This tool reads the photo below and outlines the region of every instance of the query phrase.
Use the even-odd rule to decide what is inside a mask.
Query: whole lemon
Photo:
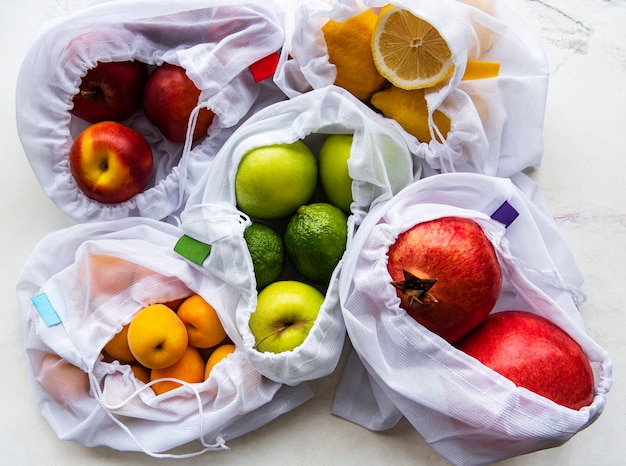
[[[296,212],[290,219],[286,227],[284,238],[286,252],[290,262],[303,277],[312,282],[320,284],[327,284],[330,280],[332,274],[342,257],[346,247],[347,239],[347,216],[340,208],[328,203],[314,203],[299,207]]]
[[[331,134],[325,140],[320,149],[318,161],[319,167],[320,182],[324,192],[330,203],[342,209],[346,214],[350,214],[350,206],[353,201],[352,190],[352,179],[349,174],[348,165],[348,160],[350,156],[353,139],[353,134]]]
[[[327,48],[330,63],[334,64],[336,71],[336,76],[334,84],[347,90],[360,100],[368,100],[374,92],[384,87],[387,81],[378,71],[374,62],[371,46],[372,34],[379,16],[371,10],[366,10],[361,13],[342,22],[330,20],[322,26],[322,30]]]
[[[235,181],[235,192],[237,204],[242,211],[252,217],[260,219],[277,219],[285,217],[291,214],[301,205],[309,201],[316,189],[318,174],[317,158],[301,140],[293,143],[282,143],[258,147],[251,150],[244,154],[238,166]]]
[[[373,95],[371,101],[371,105],[382,113],[386,117],[396,120],[406,131],[414,136],[421,142],[429,143],[432,139],[428,122],[428,106],[425,97],[424,89],[406,90],[393,86],[391,86],[386,89],[378,92]],[[433,121],[445,139],[451,128],[451,121],[449,117],[439,110],[433,111]],[[437,133],[435,133],[436,139],[442,143]]]

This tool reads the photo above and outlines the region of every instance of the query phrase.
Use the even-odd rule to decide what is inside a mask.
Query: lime
[[[348,165],[353,138],[353,134],[331,134],[325,140],[320,149],[318,160],[320,181],[325,194],[330,203],[342,209],[346,214],[350,214],[350,206],[353,201],[352,192],[352,178],[349,176]]]
[[[245,213],[252,217],[260,219],[278,219],[290,215],[301,205],[309,201],[316,189],[318,173],[317,159],[308,147],[300,140],[290,144],[284,143],[258,147],[247,152],[240,161],[235,178],[235,193],[238,206]]]
[[[347,216],[340,208],[328,203],[314,203],[299,207],[296,212],[290,219],[285,230],[284,239],[287,256],[294,267],[305,279],[319,284],[327,284],[345,249],[347,240]]]
[[[283,241],[280,235],[270,227],[262,223],[254,222],[244,230],[243,234],[252,259],[257,285],[257,289],[261,289],[278,279],[283,270],[285,255]]]

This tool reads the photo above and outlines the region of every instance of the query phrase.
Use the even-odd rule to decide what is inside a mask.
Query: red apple
[[[492,310],[500,294],[502,283],[502,273],[493,246],[479,225],[474,220],[455,217],[446,217],[421,223],[401,233],[389,248],[387,266],[403,308],[417,321],[428,329],[450,342],[454,342],[466,334],[482,321]]]
[[[173,142],[181,143],[185,142],[189,120],[192,110],[197,106],[201,92],[187,75],[185,68],[167,63],[157,67],[149,77],[144,89],[143,104],[145,114],[150,121],[156,125],[165,138]],[[203,107],[199,112],[193,136],[194,141],[206,135],[214,116],[213,111]]]
[[[69,156],[71,172],[80,189],[90,198],[103,203],[118,203],[127,200],[144,190],[151,177],[153,161],[151,147],[142,135],[130,128],[118,122],[106,121],[89,126],[78,135],[72,144]]]
[[[590,404],[593,400],[594,382],[592,369],[586,356],[578,343],[560,328],[545,318],[526,311],[505,311],[491,314],[475,329],[457,343],[457,348],[514,382],[518,386],[523,387],[566,407],[577,410]]]
[[[82,79],[78,92],[73,99],[74,106],[70,112],[77,117],[91,123],[109,120],[114,121],[121,121],[127,118],[140,108],[143,88],[148,75],[148,69],[145,63],[137,61],[123,61],[121,62],[98,62],[96,66],[90,69]]]

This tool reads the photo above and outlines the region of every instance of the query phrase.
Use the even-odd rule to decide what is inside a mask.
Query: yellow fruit
[[[462,80],[468,80],[483,79],[495,77],[499,75],[500,66],[499,62],[472,60],[468,60]]]
[[[104,347],[104,352],[112,358],[122,362],[131,362],[135,360],[135,358],[132,353],[128,344],[128,339],[127,337],[129,324],[126,324]]]
[[[198,350],[192,346],[188,346],[182,357],[174,364],[165,368],[151,370],[150,381],[154,381],[164,378],[175,378],[190,383],[200,383],[204,381],[204,372],[205,364]],[[153,392],[159,395],[183,385],[173,381],[162,381],[152,385]]]
[[[374,61],[379,72],[394,85],[403,89],[418,89],[434,86],[452,74],[454,67],[451,50],[448,44],[435,27],[426,20],[418,17],[407,10],[394,6],[382,11],[377,22],[372,39],[372,48]]]
[[[381,111],[384,116],[395,120],[409,133],[416,137],[419,141],[429,143],[432,139],[428,124],[428,109],[423,89],[411,90],[405,90],[392,86],[373,95],[371,101],[372,106]],[[433,114],[433,120],[435,125],[439,130],[445,139],[451,128],[451,121],[449,117],[439,110],[435,110]],[[437,141],[441,141],[436,132]]]
[[[248,151],[240,161],[235,178],[235,193],[238,206],[242,211],[250,216],[260,219],[277,219],[285,217],[291,214],[301,205],[309,201],[316,189],[318,173],[317,159],[308,147],[301,141],[297,141],[291,144],[277,144],[259,147]]]
[[[347,216],[342,210],[328,203],[315,203],[301,206],[288,222],[285,232],[284,238],[287,255],[294,268],[307,280],[320,284],[328,284],[333,271],[342,257],[345,250],[347,239]]]
[[[131,351],[137,361],[144,366],[151,369],[168,367],[178,361],[184,353],[188,345],[188,334],[185,325],[173,310],[162,304],[153,304],[142,309],[131,320],[128,330],[128,343]]]
[[[349,174],[348,165],[348,160],[350,156],[353,139],[353,134],[331,134],[325,140],[320,149],[318,160],[320,180],[323,190],[330,203],[342,209],[346,214],[350,214],[350,206],[353,202],[352,189],[352,179]]]
[[[254,271],[258,290],[277,280],[281,274],[284,266],[285,258],[284,246],[283,241],[280,235],[270,227],[261,223],[254,222],[245,229],[243,234],[253,263]]]
[[[226,338],[226,334],[215,308],[199,295],[195,294],[187,298],[179,307],[177,313],[178,317],[184,324],[187,330],[189,344],[197,348],[207,348],[212,347],[220,343]]]
[[[135,378],[146,384],[150,381],[150,371],[146,368],[140,365],[135,363],[130,365],[131,369]]]
[[[345,21],[339,22],[330,19],[322,28],[329,56],[329,62],[335,65],[337,74],[335,81],[335,85],[343,87],[360,100],[368,100],[374,92],[380,89],[386,84],[386,80],[378,71],[373,61],[371,45],[372,35],[378,16],[370,10],[365,11]]]
[[[234,352],[236,348],[234,344],[225,344],[218,347],[212,352],[207,361],[205,368],[204,376],[205,380],[209,378],[211,372],[215,365],[224,359],[230,354]]]
[[[493,29],[483,24],[479,21],[475,21],[472,25],[480,46],[480,54],[483,55],[490,50],[492,46],[498,38],[498,33]],[[493,0],[458,0],[461,2],[472,6],[494,17],[498,18],[497,9],[497,3]]]

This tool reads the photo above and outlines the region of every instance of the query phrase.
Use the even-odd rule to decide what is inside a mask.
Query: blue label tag
[[[59,316],[53,307],[46,294],[45,293],[32,297],[31,301],[37,311],[48,327],[51,327],[59,324],[62,322]]]
[[[513,222],[519,215],[518,211],[506,201],[491,215],[492,219],[497,221],[505,225],[505,227],[509,227]]]

